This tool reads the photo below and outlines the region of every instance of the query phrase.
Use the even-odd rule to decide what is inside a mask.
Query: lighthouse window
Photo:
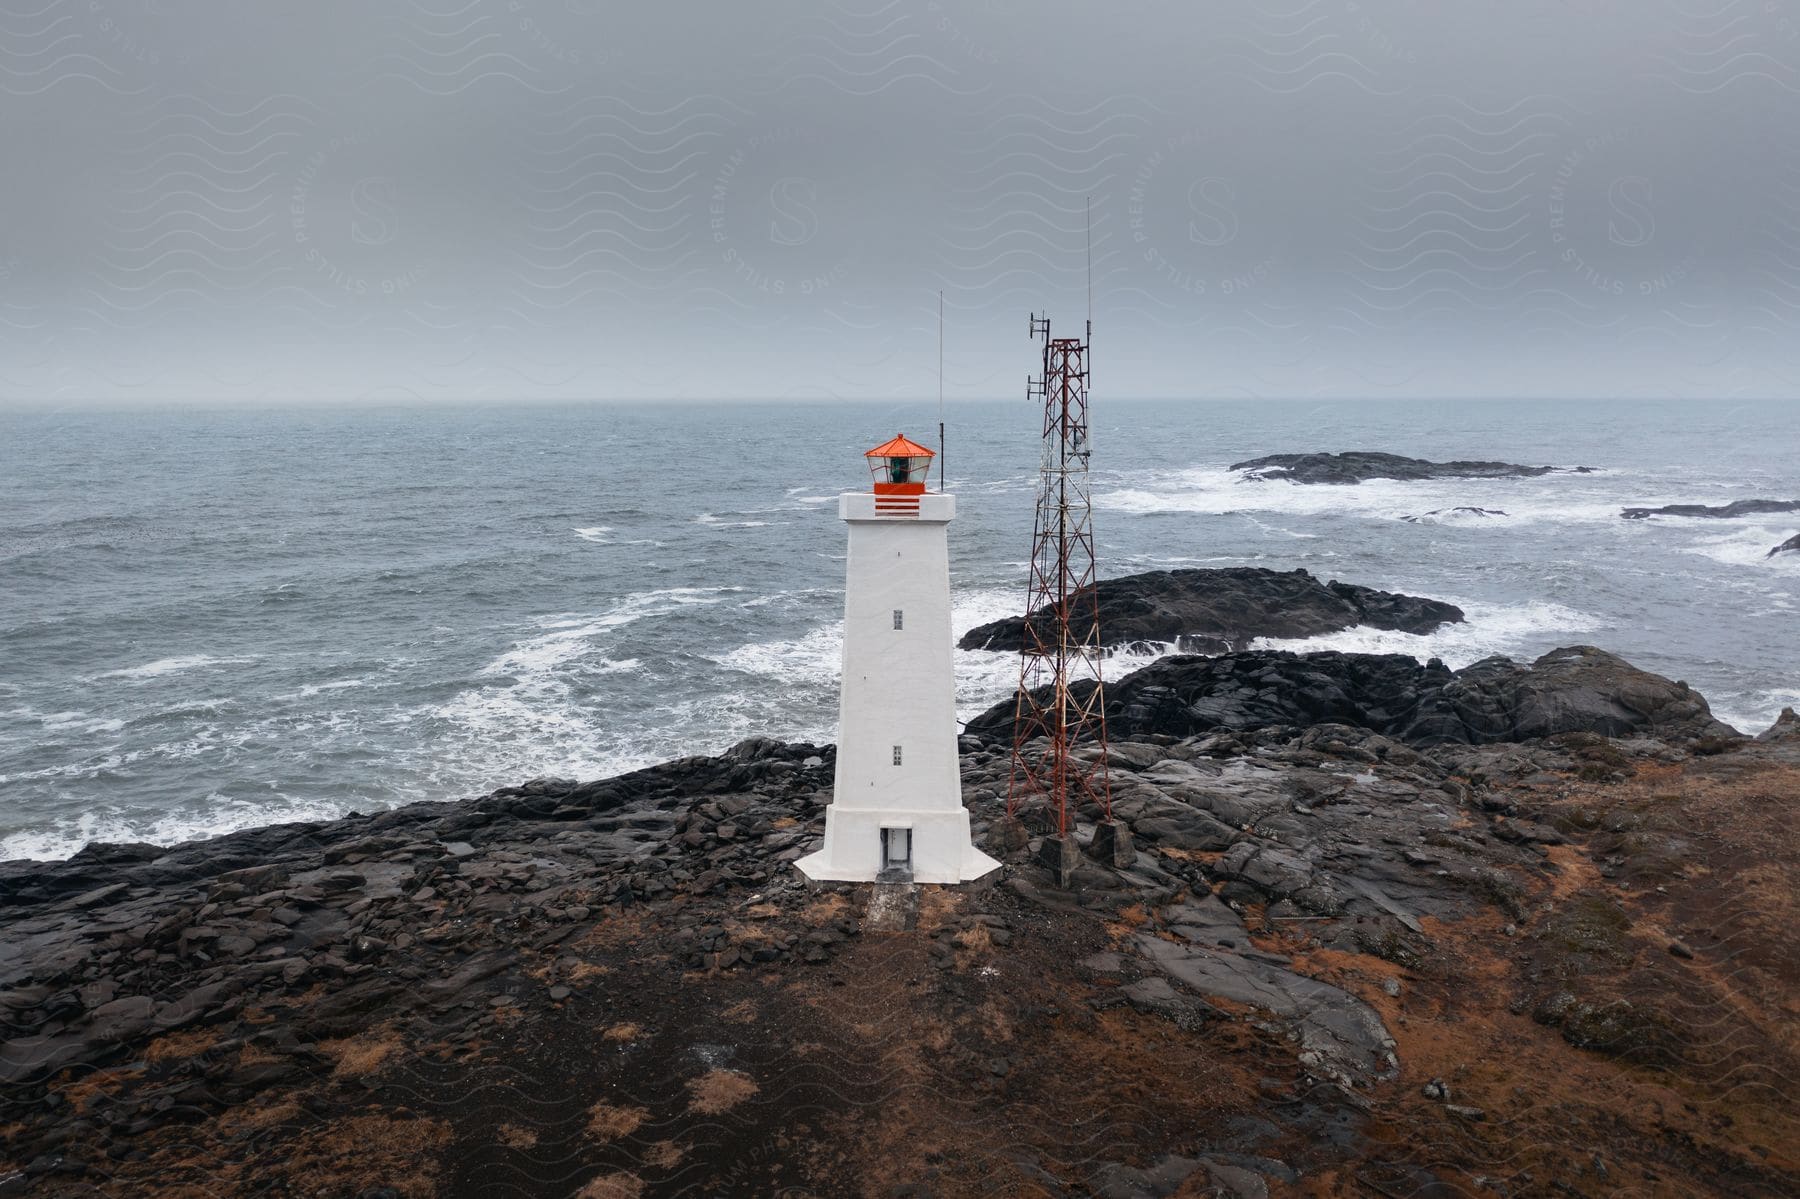
[[[898,745],[894,745],[892,751],[892,764],[899,767],[902,763],[902,747]]]
[[[896,608],[893,612],[893,630],[903,630],[903,610]]]

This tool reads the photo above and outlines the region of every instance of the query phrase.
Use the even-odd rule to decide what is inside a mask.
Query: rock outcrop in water
[[[1461,460],[1438,462],[1375,451],[1354,451],[1337,453],[1276,454],[1232,464],[1230,470],[1246,472],[1246,480],[1279,480],[1302,484],[1356,484],[1372,479],[1415,481],[1445,478],[1535,477],[1560,472],[1589,473],[1592,467],[1529,466],[1495,461]]]
[[[1256,638],[1306,638],[1359,626],[1421,634],[1464,620],[1464,613],[1452,604],[1333,581],[1324,584],[1304,569],[1282,572],[1257,567],[1156,571],[1100,581],[1096,586],[1102,643],[1109,648],[1174,646],[1188,653],[1222,653],[1245,648]],[[1018,652],[1025,634],[1026,617],[1010,617],[971,629],[957,642],[960,648]],[[1053,617],[1051,610],[1041,610],[1030,619],[1047,628]],[[1077,612],[1091,601],[1085,587],[1073,599]]]
[[[1795,554],[1800,555],[1800,532],[1770,550],[1766,557],[1772,558],[1782,554]]]
[[[1747,516],[1800,511],[1800,500],[1781,501],[1756,499],[1735,501],[1727,505],[1713,506],[1694,504],[1679,504],[1660,507],[1630,507],[1622,509],[1621,514],[1624,519],[1646,519],[1659,516],[1698,518],[1731,519]]]
[[[1509,514],[1504,510],[1467,506],[1459,506],[1448,509],[1433,510],[1420,515],[1405,516],[1400,519],[1408,523],[1421,523],[1431,521],[1435,518],[1462,516],[1489,517],[1498,516],[1503,517]]]
[[[1759,741],[1789,740],[1800,742],[1800,715],[1791,707],[1784,707],[1770,728],[1756,736]]]
[[[695,1194],[1086,1194],[1124,1197],[1336,1192],[1347,1179],[1375,1194],[1453,1194],[1471,1178],[1507,1179],[1512,1194],[1554,1178],[1575,1194],[1612,1194],[1624,1179],[1678,1178],[1684,1196],[1776,1196],[1800,1189],[1790,1013],[1800,953],[1780,931],[1800,919],[1792,828],[1800,798],[1800,738],[1683,740],[1707,726],[1704,700],[1597,651],[1562,651],[1528,668],[1456,673],[1522,733],[1624,716],[1625,740],[1578,732],[1527,742],[1421,747],[1342,722],[1181,735],[1121,727],[1111,755],[1113,815],[1133,828],[1139,850],[1128,864],[1083,862],[1073,891],[1058,891],[1000,824],[1011,761],[1006,747],[966,739],[962,783],[978,835],[1005,868],[965,888],[810,886],[790,866],[820,836],[833,751],[760,739],[608,780],[539,779],[473,800],[252,831],[174,848],[93,845],[69,862],[0,865],[0,1196],[308,1195],[322,1199],[457,1199],[506,1192],[577,1199]],[[1226,672],[1251,684],[1250,659],[1316,700],[1306,663],[1324,679],[1404,677],[1387,659],[1246,654]]]
[[[1161,735],[1187,737],[1220,730],[1299,729],[1326,723],[1362,728],[1415,746],[1498,743],[1578,733],[1615,737],[1650,736],[1680,744],[1706,738],[1735,738],[1741,734],[1713,718],[1704,698],[1687,686],[1638,669],[1614,655],[1592,647],[1579,646],[1551,651],[1527,666],[1496,656],[1453,672],[1436,659],[1424,664],[1409,656],[1338,653],[1245,652],[1215,657],[1169,656],[1107,685],[1108,731],[1121,736]],[[1009,699],[968,722],[969,734],[1009,739],[1015,706]]]

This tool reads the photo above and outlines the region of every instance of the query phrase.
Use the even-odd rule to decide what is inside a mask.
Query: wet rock
[[[1340,453],[1276,454],[1233,464],[1229,469],[1246,472],[1246,480],[1279,480],[1299,484],[1355,484],[1372,479],[1421,480],[1447,478],[1537,477],[1561,471],[1591,473],[1591,467],[1527,466],[1494,461],[1457,460],[1438,462],[1373,451],[1351,451]]]
[[[1209,1160],[1206,1164],[1209,1181],[1212,1185],[1214,1193],[1222,1199],[1268,1199],[1269,1193],[1266,1179],[1256,1172],[1242,1168]]]
[[[70,901],[70,906],[77,908],[87,908],[100,906],[125,893],[129,888],[127,884],[119,883],[101,887],[78,896]]]
[[[0,1043],[0,1085],[12,1085],[51,1075],[71,1064],[87,1057],[92,1051],[88,1039],[76,1034],[34,1035],[19,1037]]]
[[[1246,1003],[1294,1020],[1299,1034],[1302,1062],[1343,1085],[1391,1076],[1397,1069],[1394,1041],[1374,1009],[1339,989],[1255,957],[1196,946],[1183,946],[1140,932],[1132,940],[1142,955],[1170,978],[1200,994]]]
[[[1782,513],[1800,511],[1800,500],[1781,501],[1755,499],[1736,501],[1727,505],[1713,506],[1694,504],[1679,504],[1653,508],[1647,507],[1629,507],[1622,510],[1621,514],[1624,519],[1644,519],[1660,516],[1695,518],[1731,519],[1745,516]]]
[[[1246,933],[1242,917],[1216,896],[1208,895],[1164,908],[1160,914],[1171,931],[1191,942],[1229,948],[1240,947],[1246,943]]]
[[[1771,549],[1765,557],[1774,558],[1779,555],[1790,554],[1800,556],[1800,532],[1796,534]]]
[[[1176,1193],[1187,1179],[1203,1167],[1199,1160],[1170,1155],[1149,1167],[1135,1168],[1116,1163],[1109,1163],[1097,1169],[1089,1179],[1089,1190],[1096,1199],[1163,1199]]]
[[[1218,730],[1273,730],[1335,724],[1378,733],[1411,746],[1515,742],[1570,733],[1591,733],[1609,737],[1647,735],[1669,740],[1739,737],[1737,732],[1713,718],[1703,697],[1685,685],[1638,669],[1614,655],[1590,646],[1553,650],[1526,666],[1495,656],[1453,673],[1436,658],[1423,665],[1409,656],[1258,651],[1211,657],[1170,655],[1107,686],[1107,717],[1113,737],[1164,735],[1190,737]],[[1009,736],[1016,705],[1007,700],[969,722],[968,731],[992,738]]]
[[[1422,633],[1465,619],[1461,610],[1450,604],[1338,582],[1323,583],[1303,569],[1286,572],[1246,567],[1157,571],[1105,580],[1075,593],[1068,603],[1084,613],[1097,602],[1103,644],[1111,647],[1172,645],[1186,652],[1215,653],[1244,649],[1257,637],[1302,638],[1359,626]],[[1018,651],[1028,623],[1025,617],[1010,617],[971,629],[959,642],[960,648]],[[1031,623],[1048,628],[1054,612],[1045,610],[1032,614]]]
[[[1775,741],[1800,740],[1800,715],[1791,707],[1784,707],[1774,723],[1770,728],[1757,735],[1756,740],[1764,742]]]
[[[86,1035],[89,1041],[95,1043],[112,1043],[130,1039],[150,1028],[154,1020],[157,1004],[148,996],[129,996],[106,1003],[94,1010]]]
[[[1469,506],[1460,506],[1452,508],[1432,510],[1420,515],[1411,515],[1400,518],[1407,523],[1421,523],[1447,516],[1475,516],[1480,517],[1499,516],[1503,517],[1508,515],[1507,511]]]

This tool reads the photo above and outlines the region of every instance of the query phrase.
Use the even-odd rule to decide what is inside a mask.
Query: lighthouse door
[[[911,871],[911,828],[883,828],[881,832],[882,838],[882,871]]]

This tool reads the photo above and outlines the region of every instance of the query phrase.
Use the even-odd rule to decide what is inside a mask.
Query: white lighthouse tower
[[[901,436],[865,453],[875,480],[871,491],[841,494],[840,513],[849,531],[839,728],[834,792],[821,849],[796,863],[810,879],[844,881],[902,880],[949,885],[978,878],[1000,864],[973,846],[969,815],[962,803],[954,691],[947,527],[954,515],[955,497],[925,490],[934,452]]]

